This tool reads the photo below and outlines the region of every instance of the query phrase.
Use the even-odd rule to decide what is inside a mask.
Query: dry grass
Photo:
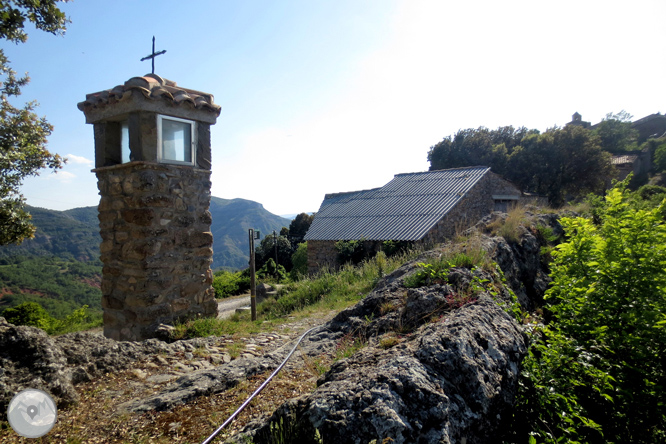
[[[518,243],[520,239],[522,227],[527,223],[529,223],[529,218],[526,213],[526,209],[525,205],[518,204],[511,207],[506,216],[506,218],[498,218],[491,222],[487,227],[493,235],[500,236],[504,238],[508,242]]]

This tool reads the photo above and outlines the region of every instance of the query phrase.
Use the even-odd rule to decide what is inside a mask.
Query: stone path
[[[263,332],[246,338],[234,339],[229,336],[202,338],[176,342],[169,346],[179,348],[173,352],[162,355],[156,354],[149,360],[137,363],[131,371],[137,379],[134,383],[134,399],[119,406],[121,411],[145,412],[151,410],[165,410],[188,401],[200,395],[220,392],[253,375],[265,372],[276,368],[302,333],[314,326],[325,324],[335,313],[331,312],[322,316],[293,321],[279,326],[272,332]],[[321,335],[328,336],[325,332],[315,332],[300,345],[301,354],[314,355],[330,352],[334,344],[329,340],[322,341]],[[287,368],[293,365],[303,366],[303,358],[295,355],[290,361]]]

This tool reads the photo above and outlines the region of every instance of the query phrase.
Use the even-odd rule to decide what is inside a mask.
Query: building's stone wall
[[[308,271],[309,275],[315,273],[321,269],[327,267],[335,269],[338,265],[337,262],[337,252],[335,248],[335,241],[308,240],[307,257]]]
[[[519,197],[521,194],[520,190],[510,183],[492,172],[488,172],[459,202],[455,207],[432,228],[420,242],[426,245],[433,245],[444,241],[462,232],[479,221],[479,220],[496,209],[496,203],[492,196],[497,195],[505,196],[509,195]]]
[[[217,304],[214,298],[211,269],[213,237],[210,228],[212,218],[208,210],[210,202],[210,171],[185,166],[140,162],[95,169],[100,193],[99,216],[102,241],[100,248],[102,261],[104,265],[102,283],[102,304],[104,311],[104,335],[117,340],[140,340],[153,336],[155,328],[161,323],[171,323],[200,316],[216,316]]]

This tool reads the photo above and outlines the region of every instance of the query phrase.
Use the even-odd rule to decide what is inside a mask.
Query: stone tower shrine
[[[210,205],[211,189],[211,145],[210,130],[220,113],[220,107],[213,102],[213,95],[180,87],[176,83],[151,74],[135,77],[112,89],[89,94],[77,106],[85,115],[86,123],[93,124],[95,145],[95,168],[100,196],[99,215],[103,272],[101,289],[104,314],[104,335],[115,340],[140,340],[153,337],[159,324],[171,324],[200,316],[209,317],[218,315],[212,287],[212,242]]]

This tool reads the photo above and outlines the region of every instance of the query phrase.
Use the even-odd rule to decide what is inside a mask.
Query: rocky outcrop
[[[16,326],[7,322],[0,316],[0,412],[4,416],[8,404],[16,393],[26,388],[42,389],[53,396],[59,408],[78,402],[79,397],[74,386],[105,374],[112,373],[131,368],[137,361],[152,360],[156,357],[182,355],[186,357],[198,348],[211,348],[219,342],[221,338],[210,338],[179,341],[169,344],[152,338],[141,342],[118,342],[93,333],[73,333],[51,338],[42,330],[34,327]],[[221,363],[231,360],[220,352],[219,356],[210,354],[211,361],[217,360]]]
[[[42,330],[34,327],[15,326],[7,322],[4,318],[0,317],[0,414],[4,417],[9,403],[14,395],[21,390],[28,388],[41,389],[51,394],[59,406],[72,404],[78,400],[78,395],[72,385],[70,375],[67,369],[67,359],[61,348],[57,346],[56,342]]]
[[[487,296],[482,296],[479,300],[460,309],[436,322],[424,325],[403,342],[387,350],[377,347],[365,348],[349,359],[340,361],[319,381],[317,390],[310,395],[287,402],[270,419],[254,431],[254,443],[271,442],[276,423],[290,431],[292,442],[315,442],[315,434],[319,434],[326,442],[365,444],[390,438],[392,443],[451,443],[458,442],[481,443],[492,442],[502,422],[509,417],[517,389],[518,365],[526,350],[524,338],[516,323]]]
[[[549,230],[554,238],[561,238],[564,233],[558,216],[554,214],[541,214],[526,212],[526,218],[532,222],[521,225],[516,228],[519,232],[518,242],[511,242],[500,236],[494,236],[482,235],[484,248],[503,271],[508,285],[515,293],[519,302],[524,310],[530,312],[543,305],[543,296],[550,282],[548,267],[541,250],[549,243],[542,233]],[[490,231],[489,225],[498,219],[506,219],[507,215],[503,213],[493,213],[480,221],[473,229],[478,232],[486,233]]]
[[[386,277],[358,304],[340,313],[324,327],[326,331],[361,337],[368,345],[350,358],[338,361],[318,382],[318,387],[312,394],[286,402],[267,420],[249,425],[243,433],[258,443],[273,442],[277,433],[286,438],[286,442],[315,442],[366,443],[390,438],[394,443],[469,442],[479,443],[492,442],[503,421],[509,417],[518,386],[519,363],[526,352],[526,339],[519,325],[501,306],[507,306],[513,298],[498,274],[481,270],[451,269],[448,284],[406,289],[403,280],[415,271],[421,258],[402,267]],[[244,436],[237,436],[229,442],[243,442]],[[431,251],[426,256],[436,256],[439,252]]]

